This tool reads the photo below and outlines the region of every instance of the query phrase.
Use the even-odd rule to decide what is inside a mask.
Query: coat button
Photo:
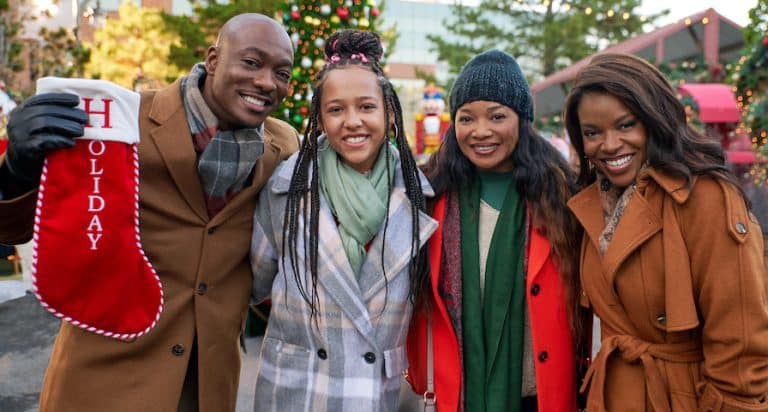
[[[181,356],[184,352],[184,346],[180,344],[175,344],[171,349],[172,354],[176,356]]]
[[[737,222],[736,227],[736,231],[740,234],[745,234],[747,233],[747,229],[746,225],[742,222]]]
[[[540,291],[540,287],[539,284],[533,284],[530,291],[531,295],[536,296],[538,295]]]
[[[209,234],[211,234],[215,233],[216,229],[216,227],[212,227],[208,228],[207,233]]]
[[[317,354],[320,359],[325,360],[326,360],[328,355],[327,354],[326,350],[321,348],[322,349],[318,349]]]
[[[197,290],[197,294],[200,295],[205,295],[207,292],[208,288],[206,283],[200,283],[198,286]]]
[[[363,355],[364,359],[367,363],[372,364],[376,361],[376,357],[374,353],[370,352],[368,352]]]
[[[545,362],[547,360],[548,356],[548,355],[547,351],[541,351],[538,356],[538,360],[541,362]]]

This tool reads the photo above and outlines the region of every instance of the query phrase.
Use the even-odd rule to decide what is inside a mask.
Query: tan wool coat
[[[239,336],[243,330],[252,283],[249,254],[252,223],[258,192],[278,164],[299,148],[295,129],[280,121],[268,118],[265,124],[265,150],[255,166],[252,182],[213,218],[209,219],[196,165],[196,156],[182,103],[179,81],[167,88],[142,94],[140,112],[140,226],[143,248],[161,278],[165,299],[165,305],[157,326],[146,335],[128,343],[100,336],[63,323],[55,343],[41,393],[41,411],[90,412],[176,412],[193,342],[197,334],[197,345],[200,412],[235,411],[240,363]],[[0,201],[0,243],[16,243],[26,241],[31,237],[32,220],[36,191],[17,199]]]
[[[585,229],[581,255],[582,304],[592,308],[601,321],[602,344],[587,376],[589,387],[587,411],[639,411],[768,411],[765,394],[768,390],[768,310],[766,306],[766,272],[761,229],[735,188],[727,183],[708,177],[697,177],[691,190],[685,188],[684,182],[648,168],[638,178],[635,193],[629,202],[604,256],[599,254],[598,239],[605,226],[597,184],[591,185],[571,199],[569,205]]]

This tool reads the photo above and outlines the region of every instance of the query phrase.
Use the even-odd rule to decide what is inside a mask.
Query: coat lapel
[[[572,211],[581,224],[594,247],[599,250],[598,239],[605,225],[600,207],[601,202],[599,196],[598,188],[596,184],[592,184],[573,196],[568,202],[568,206]]]
[[[158,126],[152,129],[149,133],[157,148],[171,176],[183,197],[193,211],[204,221],[209,221],[202,188],[197,172],[196,164],[197,160],[185,113],[181,102],[180,81],[176,81],[173,86],[158,91],[153,100],[149,116]]]
[[[642,194],[634,193],[619,223],[603,258],[603,267],[609,283],[613,284],[617,271],[622,262],[652,236],[661,230],[662,226],[661,220],[651,209]]]
[[[371,243],[360,273],[359,283],[363,299],[366,303],[381,290],[387,282],[391,282],[402,272],[407,272],[405,268],[411,259],[411,237],[412,231],[411,204],[402,187],[397,187],[393,190],[390,200],[387,232],[385,241],[383,230],[379,232]],[[419,211],[419,247],[423,246],[428,239],[437,228],[437,222],[425,213]],[[382,246],[385,272],[382,276]]]
[[[605,255],[601,260],[604,275],[608,283],[612,285],[618,268],[629,255],[662,228],[661,220],[651,209],[643,195],[638,191],[631,199],[618,225]],[[605,225],[602,214],[601,205],[597,184],[592,184],[571,199],[568,204],[584,228],[595,250],[599,250],[599,237]]]
[[[528,264],[526,276],[528,289],[531,286],[540,272],[550,254],[551,246],[549,242],[544,235],[534,228],[532,223],[529,217],[529,237],[528,254],[527,258]]]

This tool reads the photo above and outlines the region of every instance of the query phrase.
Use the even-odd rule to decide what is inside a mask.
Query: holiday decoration
[[[768,33],[765,33],[761,39],[754,43],[740,59],[736,67],[734,78],[736,85],[735,89],[739,106],[742,110],[742,120],[738,130],[749,135],[754,149],[758,154],[759,159],[752,171],[756,183],[763,185],[768,183],[768,98],[766,94],[768,90]]]
[[[660,70],[676,90],[682,85],[688,83],[717,83],[722,81],[722,67],[717,67],[711,68],[704,60],[702,55],[696,59],[670,63],[663,63],[658,66]],[[699,110],[698,105],[692,97],[687,95],[678,94],[678,98],[685,108],[687,122],[701,130],[704,130],[704,125],[699,118]]]
[[[420,112],[415,114],[416,123],[415,134],[415,150],[416,154],[422,157],[427,157],[437,149],[442,141],[443,136],[450,123],[450,114],[445,111],[444,91],[430,83],[425,89],[422,100],[420,104]]]
[[[76,139],[74,147],[51,152],[46,159],[39,187],[33,238],[34,251],[32,264],[33,290],[43,306],[58,317],[88,331],[122,340],[132,340],[146,333],[156,324],[163,306],[162,286],[140,243],[138,201],[138,152],[139,130],[138,121],[139,95],[108,82],[99,80],[49,78],[38,80],[37,93],[68,92],[81,96],[80,107],[90,115],[83,138]]]
[[[6,150],[8,144],[6,127],[8,120],[8,114],[16,107],[16,103],[9,95],[4,82],[0,79],[0,155],[2,155]]]
[[[7,137],[7,131],[6,129],[8,118],[0,112],[0,155],[6,152],[8,142]]]
[[[283,21],[296,50],[292,73],[291,90],[281,106],[282,110],[278,110],[275,114],[293,125],[297,129],[302,130],[311,104],[311,83],[317,74],[325,65],[324,52],[325,40],[335,31],[345,29],[355,29],[376,31],[378,27],[380,10],[375,0],[356,0],[352,1],[328,0],[315,1],[301,0],[290,0],[282,4],[276,14],[279,21]]]

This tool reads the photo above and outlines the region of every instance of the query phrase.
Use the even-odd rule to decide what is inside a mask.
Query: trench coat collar
[[[601,260],[604,272],[609,284],[613,284],[616,273],[622,262],[646,241],[662,229],[662,221],[659,210],[649,204],[645,196],[646,189],[652,181],[678,203],[684,203],[688,198],[691,192],[685,187],[684,180],[668,176],[650,167],[642,170],[636,181],[636,193],[628,204],[609,246]],[[587,235],[596,250],[599,250],[599,238],[605,225],[602,213],[601,202],[598,184],[594,182],[570,199],[568,205],[584,228]]]
[[[638,192],[644,193],[646,188],[652,180],[677,203],[682,204],[686,202],[690,195],[690,189],[686,187],[685,180],[681,178],[671,177],[651,167],[646,167],[638,177],[637,188]],[[696,180],[694,176],[693,180]]]
[[[321,193],[318,226],[318,233],[322,234],[323,241],[318,243],[318,272],[329,275],[319,276],[318,280],[359,331],[374,347],[378,347],[371,314],[381,313],[381,307],[370,307],[379,299],[372,299],[386,284],[401,275],[407,276],[407,266],[411,256],[411,204],[405,192],[402,171],[397,167],[393,187],[389,202],[388,225],[385,242],[383,229],[373,238],[359,275],[355,274],[345,254],[339,233],[338,226],[325,197]],[[287,194],[297,155],[293,155],[278,171],[273,177],[272,192],[279,195]],[[420,247],[424,245],[428,239],[437,228],[437,222],[426,213],[419,211],[419,229]],[[419,171],[424,197],[431,197],[434,193],[425,176]],[[386,273],[381,272],[382,252],[382,244],[384,248],[383,254]]]
[[[269,176],[271,170],[274,170],[280,157],[281,149],[275,142],[275,137],[269,126],[270,119],[266,119],[264,136],[265,150],[254,167],[251,183],[232,199],[213,218],[209,218],[205,201],[205,197],[197,170],[197,156],[193,146],[192,139],[181,97],[180,78],[170,87],[158,90],[152,101],[148,117],[157,125],[149,131],[149,136],[154,142],[171,176],[188,205],[203,222],[209,222],[214,225],[224,221],[236,211],[240,209],[244,203],[255,198],[258,191]]]
[[[682,233],[673,207],[674,203],[681,204],[688,200],[690,193],[683,179],[670,177],[651,168],[646,168],[637,178],[637,191],[629,203],[604,256],[600,259],[602,266],[602,274],[605,278],[607,285],[613,285],[619,268],[626,259],[650,238],[661,231],[663,236],[664,252],[663,258],[666,276],[665,287],[666,331],[688,330],[699,325],[694,302],[689,260]],[[568,204],[582,225],[593,246],[594,253],[598,253],[598,239],[605,225],[602,215],[601,202],[598,187],[596,183],[589,186],[572,198]],[[608,293],[611,299],[617,299],[613,293]],[[655,182],[654,189],[650,189],[650,182]],[[664,201],[665,197],[673,201]]]

